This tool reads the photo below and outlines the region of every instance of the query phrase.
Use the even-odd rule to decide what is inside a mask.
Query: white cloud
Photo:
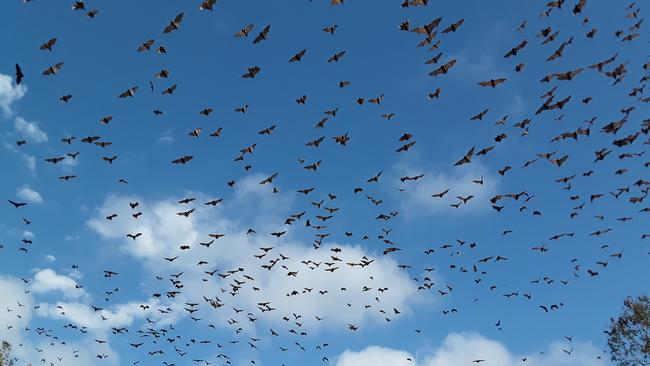
[[[21,85],[17,85],[13,84],[13,79],[11,76],[0,74],[0,108],[3,112],[5,116],[11,116],[13,112],[11,107],[14,102],[22,98],[25,94],[27,90],[26,86]]]
[[[282,321],[277,314],[302,314],[305,327],[312,329],[316,324],[343,328],[349,323],[360,325],[372,319],[384,322],[384,318],[396,318],[393,308],[408,314],[410,305],[415,301],[417,288],[406,272],[400,269],[392,258],[371,253],[356,245],[333,243],[325,244],[318,250],[292,239],[290,232],[280,240],[274,239],[268,233],[288,229],[278,225],[284,221],[282,208],[293,200],[291,196],[271,193],[272,188],[258,184],[264,177],[260,175],[238,183],[233,200],[215,208],[201,204],[209,199],[196,192],[198,205],[183,206],[170,199],[150,203],[138,197],[110,196],[95,217],[87,224],[105,239],[120,241],[124,252],[144,262],[145,268],[154,275],[162,271],[183,272],[184,293],[176,301],[203,301],[202,295],[210,297],[230,288],[228,284],[217,281],[203,281],[207,276],[202,272],[220,268],[222,273],[230,269],[244,268],[227,280],[246,281],[237,295],[221,299],[229,306],[245,309],[244,313],[252,312],[269,321]],[[248,227],[240,227],[240,223],[226,217],[231,210],[245,216],[245,224],[254,223],[257,234],[246,234]],[[128,202],[140,201],[139,209],[143,214],[139,219],[132,219]],[[226,234],[207,249],[198,243],[210,241],[209,233]],[[268,302],[278,311],[259,314],[257,306],[261,302]],[[272,259],[280,259],[280,254],[290,259],[282,260],[270,271],[260,267]],[[325,262],[332,262],[332,254],[342,260],[333,265],[340,268],[333,272],[325,272]],[[261,252],[259,247],[276,247],[263,259],[257,259],[253,256]],[[350,266],[345,263],[359,263],[364,256],[373,263],[365,267]],[[188,219],[175,214],[191,207],[197,209]],[[127,238],[126,233],[143,233],[137,240]],[[117,212],[118,218],[108,221],[104,217]],[[162,258],[180,256],[171,264]],[[181,244],[190,245],[191,249],[186,251],[179,250]],[[297,277],[288,276],[289,271],[298,271]],[[199,261],[207,261],[208,265],[196,267]],[[305,265],[304,262],[319,263],[318,267]],[[314,316],[328,320],[319,323]],[[299,295],[286,296],[295,290]],[[331,252],[333,248],[341,249],[339,253]],[[255,280],[243,278],[244,273]],[[362,291],[365,285],[371,290]],[[379,288],[389,288],[380,293]],[[322,296],[318,291],[328,291]],[[294,227],[305,225],[296,223]]]
[[[36,160],[34,156],[19,151],[15,144],[11,144],[5,141],[3,141],[2,146],[8,150],[20,155],[25,164],[30,171],[34,174],[35,174],[36,168]]]
[[[31,289],[34,293],[39,294],[57,291],[61,292],[66,298],[79,298],[86,297],[87,295],[84,289],[78,286],[78,283],[73,279],[67,276],[57,274],[53,269],[44,269],[37,272],[31,285]]]
[[[425,364],[427,366],[439,366],[471,364],[475,360],[486,360],[480,364],[484,366],[510,366],[516,364],[515,357],[499,342],[487,339],[480,335],[475,333],[452,333],[446,337],[441,346]]]
[[[14,344],[18,344],[21,338],[21,332],[30,322],[32,315],[33,300],[31,295],[25,293],[25,285],[19,279],[11,277],[0,275],[0,289],[2,289],[2,296],[0,296],[0,325],[2,332],[2,339]]]
[[[21,359],[20,365],[25,364],[39,365],[42,364],[85,366],[95,366],[99,364],[103,366],[115,366],[120,365],[120,358],[118,353],[112,349],[109,343],[103,344],[98,344],[92,341],[91,337],[85,337],[81,340],[77,341],[54,342],[44,341],[35,345],[29,345],[29,350],[27,344],[23,345],[22,350],[27,352]],[[99,362],[97,355],[108,356]],[[43,351],[38,353],[33,351],[36,348]],[[57,360],[62,357],[62,362]],[[39,361],[43,359],[48,362]]]
[[[491,210],[489,200],[496,192],[501,183],[499,177],[489,171],[478,161],[463,167],[452,167],[445,171],[417,169],[404,163],[396,166],[396,171],[400,176],[413,176],[424,173],[424,177],[414,182],[405,182],[402,186],[406,191],[396,193],[401,206],[401,210],[405,215],[438,214],[465,214]],[[474,196],[465,204],[461,204],[457,209],[449,205],[459,203],[458,197],[467,197]],[[443,192],[448,189],[450,191],[441,198],[433,197],[431,195]],[[472,182],[482,180],[483,184]]]
[[[45,256],[45,259],[50,262],[52,262],[56,261],[56,257],[53,255],[49,255],[49,254]]]
[[[58,302],[54,304],[46,303],[39,304],[38,315],[55,319],[63,319],[77,325],[85,327],[90,331],[101,334],[105,334],[112,327],[129,327],[135,320],[147,317],[151,320],[156,321],[171,322],[175,320],[176,315],[168,315],[164,316],[155,309],[158,308],[167,308],[168,304],[163,305],[158,299],[151,299],[145,302],[130,302],[117,304],[95,312],[88,304],[77,302]],[[172,306],[173,313],[180,314],[183,310],[180,304]],[[147,309],[140,308],[141,305]]]
[[[36,365],[43,363],[57,362],[57,357],[63,357],[63,362],[77,366],[97,366],[96,354],[106,354],[110,357],[104,360],[103,365],[110,366],[119,365],[119,355],[111,349],[109,344],[99,345],[93,342],[90,334],[77,341],[54,341],[50,339],[39,340],[35,343],[30,340],[25,329],[29,327],[34,315],[34,300],[31,293],[26,292],[28,286],[17,278],[0,275],[0,288],[2,292],[0,299],[0,329],[1,339],[9,342],[12,346],[12,356],[18,359],[17,365],[31,364]],[[78,359],[74,357],[73,350],[80,350]],[[43,352],[34,352],[35,348]],[[43,358],[48,362],[40,362]]]
[[[521,356],[518,358],[526,357],[528,366],[604,366],[609,364],[606,360],[607,358],[602,351],[591,343],[587,342],[574,343],[573,345],[557,341],[559,342],[553,342],[543,354],[538,354],[526,356]],[[564,352],[565,350],[570,352],[570,355]]]
[[[32,141],[39,143],[48,141],[48,137],[46,133],[41,130],[36,122],[28,122],[23,117],[17,116],[14,121],[15,121],[15,128],[18,133],[23,137]]]
[[[596,358],[602,353],[590,343],[582,343],[574,342],[573,346],[565,342],[554,342],[542,353],[536,352],[532,355],[516,355],[510,351],[500,342],[488,339],[476,333],[452,333],[446,337],[441,346],[425,364],[427,366],[441,366],[463,364],[469,364],[474,360],[481,359],[486,360],[480,365],[489,366],[519,366],[525,357],[527,366],[605,366],[605,361]],[[571,351],[571,355],[566,354],[563,350]]]
[[[40,193],[28,187],[24,187],[20,189],[19,189],[17,193],[18,197],[31,203],[39,204],[43,202],[42,195],[41,197]]]
[[[77,269],[72,269],[74,270],[69,271],[68,276],[78,281],[84,278],[84,276],[83,272],[82,272]]]
[[[21,155],[28,169],[33,173],[35,173],[36,169],[36,162],[35,157],[27,154],[23,154]]]
[[[81,158],[78,156],[75,158],[67,157],[60,163],[59,164],[61,167],[63,171],[69,172],[73,170],[72,168],[76,167],[79,163]]]
[[[543,352],[534,352],[534,355],[519,355],[512,352],[500,342],[486,338],[479,334],[470,332],[451,333],[445,338],[440,346],[431,352],[427,352],[430,356],[420,355],[417,359],[408,352],[404,351],[372,346],[358,352],[347,350],[337,358],[336,366],[370,365],[383,366],[401,365],[420,366],[472,365],[477,360],[484,360],[479,365],[490,366],[518,366],[523,364],[529,366],[605,366],[607,362],[597,357],[603,353],[590,343],[584,343],[574,342],[573,346],[565,342],[554,342]],[[570,351],[570,355],[562,350]]]
[[[385,366],[413,366],[417,365],[413,361],[413,356],[407,352],[380,347],[375,346],[371,346],[360,352],[355,352],[347,350],[337,359],[336,366],[357,366],[362,365]]]
[[[135,320],[147,317],[162,324],[173,322],[183,311],[181,304],[163,304],[159,299],[150,299],[144,302],[135,301],[115,304],[95,311],[88,304],[91,300],[89,294],[74,280],[83,278],[81,273],[76,270],[72,271],[69,276],[61,275],[50,269],[45,269],[37,271],[29,286],[30,292],[28,303],[31,310],[34,301],[31,294],[49,294],[62,295],[63,298],[71,300],[70,302],[60,301],[53,303],[40,303],[35,309],[38,316],[61,320],[83,327],[92,335],[105,337],[111,327],[129,327]],[[110,351],[110,347],[99,347],[93,344],[90,352],[100,352],[105,353]],[[164,315],[155,309],[171,307],[173,311],[171,315]],[[0,276],[0,283],[4,291],[4,285]],[[86,365],[86,363],[79,363],[79,365]],[[16,300],[21,298],[15,296]]]

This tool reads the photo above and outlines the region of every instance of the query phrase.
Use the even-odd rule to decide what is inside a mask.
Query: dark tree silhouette
[[[650,365],[650,298],[646,295],[635,298],[627,298],[624,303],[624,309],[621,315],[616,319],[611,319],[610,329],[605,332],[608,336],[608,345],[610,349],[612,361],[621,366],[645,366]]]
[[[0,345],[0,366],[11,366],[13,365],[13,361],[10,356],[11,352],[11,344],[5,341],[1,341],[3,342]]]

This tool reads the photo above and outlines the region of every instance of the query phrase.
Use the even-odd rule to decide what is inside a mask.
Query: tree
[[[0,345],[0,366],[12,366],[13,364],[13,360],[12,360],[10,355],[11,351],[11,344],[5,341],[1,341],[3,342]]]
[[[618,319],[611,319],[609,331],[604,332],[608,335],[608,343],[611,353],[611,358],[618,366],[646,366],[650,365],[650,298],[646,295],[635,298],[627,298],[624,302],[624,310]]]

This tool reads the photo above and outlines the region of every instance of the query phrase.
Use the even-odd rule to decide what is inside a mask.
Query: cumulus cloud
[[[21,332],[30,322],[32,315],[33,300],[32,296],[24,291],[25,286],[19,279],[12,277],[0,275],[0,289],[2,289],[2,296],[0,296],[0,325],[0,329],[2,329],[2,338],[13,344],[17,344],[21,339]]]
[[[415,300],[416,286],[390,257],[374,254],[357,245],[338,243],[323,244],[318,250],[291,237],[290,233],[284,236],[283,240],[271,239],[269,232],[290,229],[283,226],[285,211],[292,200],[291,195],[269,198],[271,188],[257,184],[264,178],[256,176],[239,182],[233,200],[214,208],[195,204],[196,211],[188,218],[175,214],[190,208],[170,199],[152,202],[136,197],[110,196],[98,211],[97,216],[88,221],[88,226],[107,240],[120,242],[123,252],[140,260],[151,274],[159,274],[162,267],[166,271],[183,272],[184,292],[176,301],[203,301],[203,297],[230,289],[229,281],[237,280],[243,283],[237,296],[227,297],[228,305],[245,309],[258,315],[258,303],[267,301],[277,312],[259,314],[263,319],[281,322],[280,312],[302,314],[306,327],[314,327],[316,323],[330,326],[343,327],[350,323],[359,325],[373,319],[384,321],[385,317],[396,317],[393,307],[407,314],[410,306]],[[258,215],[246,219],[245,223],[255,223],[256,234],[247,234],[248,227],[241,227],[238,221],[226,216],[231,211],[244,215]],[[221,268],[220,275],[229,270],[242,269],[223,281],[215,281],[203,272]],[[128,202],[140,201],[138,209],[144,213],[139,219],[132,219]],[[226,235],[214,241],[210,249],[200,246],[198,242],[211,242],[210,233]],[[254,258],[261,253],[260,247],[275,247],[261,259]],[[279,262],[270,270],[260,267],[275,259]],[[127,238],[126,233],[143,233],[137,240]],[[208,198],[196,192],[197,202],[206,202]],[[114,212],[119,217],[110,221],[104,218]],[[170,264],[162,258],[180,256]],[[368,266],[352,266],[347,263],[361,263],[362,259]],[[189,245],[191,250],[179,250],[180,245]],[[332,255],[340,259],[329,266],[325,262],[333,262]],[[204,267],[196,267],[199,261],[208,262]],[[333,272],[324,271],[337,266]],[[319,322],[315,316],[328,321]],[[288,272],[298,272],[291,277]],[[389,288],[381,293],[379,288]]]
[[[554,342],[543,353],[535,352],[530,354],[518,355],[510,351],[500,342],[488,339],[476,333],[452,333],[446,337],[441,346],[424,365],[429,366],[444,366],[452,364],[468,364],[477,359],[484,359],[483,366],[513,366],[520,365],[523,359],[526,359],[526,365],[531,366],[605,366],[605,361],[597,358],[601,352],[590,343],[580,343],[576,342],[572,345],[562,342]],[[566,354],[563,349],[570,351],[571,355]]]
[[[70,172],[73,171],[73,168],[79,165],[81,159],[78,155],[76,158],[68,157],[67,157],[61,162],[59,164],[62,170],[66,172]]]
[[[383,366],[401,365],[424,366],[472,365],[473,361],[482,360],[480,364],[486,366],[521,366],[524,359],[527,366],[604,366],[607,362],[598,358],[600,351],[590,343],[584,343],[574,342],[573,346],[564,342],[554,342],[543,352],[519,355],[512,352],[502,343],[485,337],[477,333],[466,332],[464,333],[450,333],[437,348],[431,352],[427,352],[429,356],[414,357],[409,352],[373,346],[357,352],[348,350],[341,354],[337,359],[336,366],[368,365]],[[570,355],[562,350],[569,351]]]
[[[27,355],[22,357],[21,361],[34,365],[43,364],[55,364],[61,357],[62,361],[58,364],[65,364],[77,366],[95,366],[99,364],[107,366],[116,366],[121,364],[119,354],[113,349],[109,343],[103,344],[94,343],[90,337],[86,337],[79,341],[55,342],[42,342],[32,346]],[[101,363],[99,363],[98,356],[102,356]],[[43,352],[33,352],[34,348]],[[48,360],[43,363],[42,359]],[[23,350],[27,347],[23,345]]]
[[[35,173],[36,169],[36,161],[34,156],[26,154],[21,154],[22,157],[25,164],[29,170],[33,173]]]
[[[85,290],[81,287],[78,284],[75,280],[67,276],[58,274],[53,269],[44,269],[39,271],[34,275],[34,279],[31,285],[31,289],[35,294],[40,294],[57,291],[61,293],[67,298],[81,298],[87,296]]]
[[[15,118],[15,128],[18,134],[27,139],[31,141],[39,143],[48,141],[48,137],[46,133],[41,130],[36,122],[30,122],[19,116]]]
[[[109,355],[101,364],[109,366],[116,366],[120,364],[119,354],[112,350],[109,344],[98,344],[92,341],[91,335],[75,341],[54,341],[50,339],[42,339],[34,341],[28,332],[36,330],[29,326],[35,315],[34,310],[35,302],[32,293],[26,292],[27,284],[15,277],[0,275],[0,288],[2,292],[0,299],[0,325],[2,340],[9,342],[12,346],[12,356],[17,360],[16,364],[21,365],[30,364],[34,365],[59,361],[56,357],[61,357],[64,363],[79,366],[97,366],[97,355]],[[42,358],[48,362],[41,362]]]
[[[466,167],[454,168],[443,171],[418,169],[406,163],[398,164],[394,170],[401,176],[413,176],[425,173],[424,177],[415,182],[405,182],[403,187],[406,191],[398,193],[401,207],[406,216],[412,213],[433,215],[438,214],[464,214],[480,212],[490,210],[489,199],[496,193],[500,183],[499,177],[492,173],[483,165],[478,162],[474,162]],[[473,195],[472,199],[456,208],[449,206],[459,202],[458,197],[467,197]],[[450,190],[442,198],[432,197],[433,194],[444,192],[448,189]],[[475,180],[484,182],[482,184],[474,183]]]
[[[505,346],[496,341],[490,340],[476,333],[452,333],[446,337],[442,344],[430,359],[423,363],[427,366],[440,366],[470,364],[475,360],[486,360],[481,363],[485,366],[508,366],[517,364],[515,356],[510,353]]]
[[[2,146],[8,150],[19,155],[27,168],[32,174],[36,174],[36,158],[32,155],[23,152],[19,150],[16,146],[16,144],[10,143],[6,141],[2,141]]]
[[[24,187],[20,189],[19,189],[17,193],[18,197],[22,199],[31,203],[39,204],[43,202],[43,199],[40,193],[28,187]]]
[[[26,86],[20,85],[15,85],[11,76],[0,74],[0,108],[3,112],[5,116],[11,116],[13,112],[11,107],[14,102],[21,99],[25,94],[27,90]]]
[[[135,321],[147,317],[153,321],[157,321],[161,323],[171,323],[177,319],[177,314],[181,314],[183,310],[181,304],[166,304],[158,299],[150,299],[142,302],[134,301],[113,304],[100,310],[94,309],[89,304],[92,300],[91,296],[76,281],[84,276],[76,270],[67,275],[58,274],[53,269],[43,269],[36,272],[30,284],[30,290],[34,295],[51,294],[60,296],[69,301],[58,301],[54,303],[40,303],[37,308],[36,314],[43,317],[66,321],[84,328],[89,331],[98,334],[105,334],[112,327],[128,327]],[[169,307],[172,311],[169,315],[164,315],[155,309],[159,308],[164,309]]]
[[[129,302],[116,304],[106,308],[96,311],[87,304],[80,302],[69,302],[43,303],[39,304],[39,308],[36,313],[40,316],[67,321],[80,326],[86,327],[88,331],[103,335],[113,327],[128,327],[138,320],[147,317],[151,320],[160,322],[161,324],[174,322],[177,319],[175,314],[180,314],[183,310],[180,304],[174,304],[172,315],[163,315],[155,309],[169,307],[157,299],[149,299],[148,301],[140,302],[133,301]]]
[[[20,155],[21,158],[30,172],[35,174],[36,170],[36,160],[34,156],[21,152],[15,145],[2,140],[2,146],[8,150]]]
[[[407,352],[386,348],[374,346],[371,346],[360,352],[355,352],[347,350],[337,359],[336,366],[355,366],[362,365],[385,366],[417,366],[412,362],[413,356]]]

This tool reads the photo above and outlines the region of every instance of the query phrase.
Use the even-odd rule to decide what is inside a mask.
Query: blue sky
[[[212,12],[198,10],[201,1],[86,1],[86,11],[72,10],[69,3],[35,0],[25,4],[16,0],[0,4],[2,58],[0,62],[0,160],[4,173],[0,185],[4,200],[29,203],[21,208],[0,204],[0,289],[0,338],[12,341],[19,364],[45,362],[60,365],[188,364],[190,359],[239,365],[324,364],[426,365],[465,364],[484,358],[482,365],[606,365],[604,330],[627,296],[648,292],[648,231],[647,202],[633,203],[628,199],[647,195],[647,185],[633,185],[647,178],[647,134],[641,133],[633,143],[619,148],[611,143],[642,130],[647,111],[642,92],[629,96],[645,73],[645,27],[629,30],[643,15],[624,3],[589,1],[581,14],[573,15],[573,1],[541,18],[546,3],[457,1],[402,8],[399,1],[349,1],[334,6],[328,1],[219,1]],[[435,41],[442,40],[438,50],[416,47],[424,36],[398,29],[407,18],[412,29],[442,17]],[[627,72],[620,83],[588,67],[618,54],[605,72],[624,64]],[[554,103],[571,96],[565,108],[534,114],[546,99],[539,97],[556,86]],[[572,81],[539,82],[545,75],[584,68]],[[473,146],[476,152],[490,145],[496,149],[461,166],[453,166]],[[616,135],[600,131],[606,124],[623,119],[627,107],[635,108]],[[490,197],[526,191],[528,196],[498,200],[500,213],[491,208]],[[557,135],[590,127],[590,135],[550,142]],[[179,13],[185,13],[179,30],[163,35],[162,29]],[[458,63],[445,75],[431,77],[428,73],[455,58]],[[549,25],[558,37],[546,44],[536,34]],[[556,152],[551,159],[570,156],[560,168],[536,154]],[[113,144],[103,148],[79,140],[95,135]],[[396,153],[406,132],[416,144],[406,152]],[[502,57],[524,39],[529,43],[515,57]],[[46,67],[65,62],[57,75],[41,76]],[[478,82],[506,78],[497,88],[479,87]],[[545,60],[569,38],[562,58]],[[603,161],[594,162],[594,150],[613,150]],[[20,85],[13,79],[16,62],[26,75]],[[248,24],[255,24],[248,38],[233,35]],[[252,40],[269,24],[268,38],[254,45]],[[262,68],[254,79],[241,78],[253,65]],[[254,152],[236,163],[240,150],[255,144]],[[140,87],[133,98],[117,98],[132,86]],[[184,154],[195,158],[186,165],[170,164]],[[208,247],[200,245],[216,233],[226,235]],[[52,51],[39,50],[40,44],[57,37]],[[458,31],[442,34],[442,30],[464,18]],[[149,52],[136,51],[148,39],[156,40]],[[469,203],[453,208],[457,196],[471,196]],[[526,134],[513,124],[531,118]],[[351,140],[343,147],[333,139],[347,133]],[[170,275],[180,273],[181,289],[174,288]],[[317,250],[313,245],[318,234],[329,234]],[[302,49],[307,51],[300,62],[287,62]],[[306,211],[291,225],[284,224],[288,216]],[[339,62],[326,61],[341,50],[346,52]],[[204,298],[215,299],[225,306],[214,309]],[[260,266],[283,257],[271,271]],[[556,179],[573,176],[570,189]],[[401,182],[400,177],[422,175],[421,180]],[[169,78],[154,78],[162,68],[170,71]],[[266,302],[276,310],[262,312],[258,303]],[[191,316],[184,303],[199,303]],[[128,334],[113,334],[110,328],[127,328]],[[160,95],[173,84],[178,86],[172,95]],[[84,14],[90,9],[100,10],[93,20]],[[329,117],[324,128],[313,128],[323,117]],[[442,51],[438,64],[424,63]],[[541,307],[561,304],[560,308],[546,313]],[[303,168],[321,160],[317,172]],[[304,145],[323,136],[318,148]],[[55,166],[44,159],[67,157]],[[275,247],[260,260],[261,247]],[[375,217],[399,212],[387,222]],[[628,42],[621,39],[636,32],[641,36]],[[482,121],[469,120],[489,108]],[[59,140],[72,136],[77,138],[70,146]],[[599,30],[591,40],[584,35],[595,27]],[[215,109],[208,117],[198,113],[207,107]],[[257,132],[276,125],[270,136]],[[258,183],[278,172],[271,184]],[[617,199],[609,193],[628,187]],[[215,208],[203,203],[223,198]],[[187,197],[197,199],[186,205],[177,202]],[[427,98],[440,87],[440,99]],[[337,25],[334,35],[321,29]],[[368,259],[369,266],[348,266]],[[548,239],[561,233],[574,233],[555,240]],[[450,189],[442,199],[430,196]],[[323,271],[334,260],[335,272]],[[366,181],[382,171],[377,183]],[[120,273],[107,279],[104,270]],[[308,196],[296,191],[313,187]],[[111,165],[101,159],[118,156]],[[195,209],[187,218],[176,214]],[[221,137],[208,136],[221,127]],[[269,234],[287,230],[279,239]],[[199,138],[188,134],[201,127]],[[143,233],[135,241],[125,235]],[[390,246],[402,250],[382,254]],[[381,105],[368,102],[381,96]],[[307,94],[305,105],[295,102]],[[66,104],[58,98],[73,95]],[[245,114],[234,109],[248,105]],[[508,115],[505,125],[494,124]],[[155,52],[163,44],[167,54]]]

